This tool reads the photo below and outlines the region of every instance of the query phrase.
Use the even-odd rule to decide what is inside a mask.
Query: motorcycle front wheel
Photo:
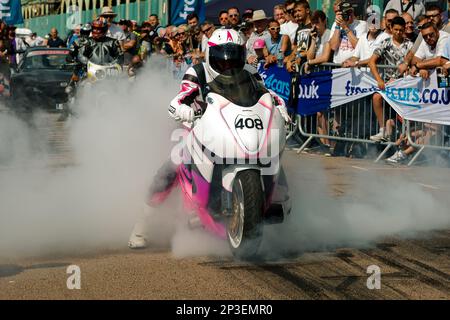
[[[232,216],[228,219],[227,230],[228,240],[233,256],[239,259],[248,260],[256,257],[262,239],[263,231],[263,215],[264,195],[261,184],[260,173],[255,170],[247,170],[238,173],[234,181],[232,193],[233,205],[233,211]]]

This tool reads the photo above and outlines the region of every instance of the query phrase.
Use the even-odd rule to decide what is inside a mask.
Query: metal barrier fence
[[[437,151],[441,151],[441,155],[446,152],[445,156],[448,158],[450,154],[450,126],[446,126],[437,124],[411,121],[406,120],[407,131],[406,129],[406,135],[401,142],[408,142],[408,146],[413,149],[406,150],[406,152],[415,152],[408,164],[408,167],[412,165],[426,149]]]
[[[428,149],[441,152],[441,158],[448,162],[450,158],[450,126],[441,125],[437,124],[404,120],[381,98],[383,106],[381,120],[378,121],[373,109],[373,95],[332,109],[309,116],[303,116],[297,115],[299,133],[308,138],[297,151],[298,154],[310,144],[313,139],[320,139],[323,144],[330,144],[330,141],[345,141],[355,143],[377,144],[384,147],[374,162],[380,161],[392,147],[405,147],[405,154],[412,155],[407,164],[409,166],[413,165],[424,151]],[[326,63],[314,67],[314,71],[323,71],[341,67],[339,64]],[[369,138],[379,132],[380,122],[385,129],[384,139],[375,142]],[[384,65],[377,65],[383,78],[386,71],[396,67]],[[300,69],[300,75],[305,74],[305,63]]]
[[[332,142],[343,141],[354,143],[358,143],[377,144],[383,146],[383,150],[375,160],[377,162],[384,157],[384,156],[395,143],[397,136],[405,132],[405,126],[400,122],[396,120],[395,112],[385,104],[384,100],[380,97],[383,105],[382,112],[382,120],[378,121],[373,109],[373,96],[369,96],[344,105],[309,116],[297,116],[298,120],[298,128],[301,134],[308,138],[301,147],[297,149],[297,153],[301,152],[310,144],[313,139],[319,139],[324,145],[331,145]],[[338,64],[326,63],[321,65],[315,66],[313,71],[326,71],[342,67]],[[379,133],[380,125],[380,121],[387,131],[387,137],[379,141],[374,141],[369,138]],[[384,77],[386,70],[396,68],[392,66],[378,65],[382,77]],[[300,76],[305,74],[305,63],[300,69]]]

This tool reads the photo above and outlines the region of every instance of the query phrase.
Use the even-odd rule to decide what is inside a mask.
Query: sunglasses
[[[240,15],[236,14],[229,14],[228,17],[237,17]]]
[[[440,13],[432,15],[427,15],[425,16],[429,19],[434,18],[440,16]]]
[[[220,21],[226,21],[229,19],[225,17],[222,18],[220,18]]]
[[[292,14],[294,12],[294,8],[290,9],[288,9],[285,11],[289,14]]]
[[[430,38],[434,38],[436,36],[435,33],[430,33],[428,34],[422,35],[424,39]]]
[[[212,29],[212,27],[210,27],[204,30],[201,31],[204,33],[206,33]]]
[[[280,27],[270,27],[269,30],[274,31],[279,31],[280,29]]]

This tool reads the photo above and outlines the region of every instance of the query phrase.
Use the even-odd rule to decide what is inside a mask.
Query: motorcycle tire
[[[247,170],[238,173],[234,181],[232,194],[233,204],[233,215],[228,219],[227,230],[228,240],[233,256],[239,259],[246,260],[256,258],[262,240],[263,230],[263,215],[264,195],[261,184],[260,173],[255,170]]]

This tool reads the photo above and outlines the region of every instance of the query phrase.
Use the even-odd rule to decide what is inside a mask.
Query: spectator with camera
[[[352,57],[354,53],[359,39],[362,38],[367,31],[367,24],[365,21],[357,20],[355,17],[354,10],[351,4],[345,0],[335,0],[334,9],[336,14],[336,18],[331,30],[333,31],[329,41],[331,50],[334,51],[333,62],[339,64]]]

